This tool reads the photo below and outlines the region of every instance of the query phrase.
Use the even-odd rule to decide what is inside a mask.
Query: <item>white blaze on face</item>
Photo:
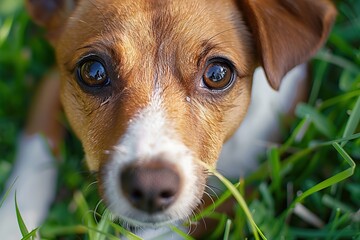
[[[105,198],[108,200],[109,207],[113,214],[132,224],[144,226],[145,225],[160,225],[172,221],[184,218],[191,214],[192,210],[201,200],[197,197],[202,186],[199,186],[196,174],[196,168],[191,151],[179,140],[178,134],[174,131],[174,126],[166,117],[166,113],[163,107],[160,94],[154,94],[150,103],[146,108],[140,110],[130,121],[126,132],[115,147],[111,158],[105,167],[105,171],[102,173]],[[181,178],[182,186],[177,198],[173,205],[161,212],[149,214],[134,208],[127,200],[121,190],[120,173],[125,166],[136,161],[151,161],[159,158],[164,161],[168,161],[177,167]]]

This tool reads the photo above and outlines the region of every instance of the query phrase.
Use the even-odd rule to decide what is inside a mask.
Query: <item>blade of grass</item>
[[[356,75],[348,71],[344,70],[341,75],[339,82],[339,89],[340,89],[345,92],[350,91],[351,91],[352,88],[354,83],[356,82]]]
[[[340,143],[344,141],[348,141],[360,138],[360,133],[357,133],[345,138],[340,138],[333,140],[330,141],[317,143],[313,144],[307,148],[301,150],[290,156],[282,161],[282,166],[281,175],[284,176],[292,169],[292,166],[302,159],[302,158],[316,150],[322,147],[333,145],[335,143]],[[265,162],[259,166],[257,170],[248,176],[245,180],[245,184],[247,184],[258,181],[263,181],[267,176],[268,162]]]
[[[322,83],[322,79],[325,74],[326,69],[329,64],[326,62],[322,61],[318,63],[316,74],[314,77],[314,78],[309,99],[309,104],[313,106],[314,105],[315,105],[316,100],[318,97],[320,90],[321,85]]]
[[[14,18],[12,17],[10,17],[6,19],[0,29],[0,47],[1,47],[8,37],[9,33],[10,33],[11,27],[12,27]]]
[[[294,238],[296,239],[326,239],[324,238],[329,237],[332,239],[336,239],[335,236],[335,235],[339,235],[335,231],[334,235],[330,235],[329,230],[327,229],[321,230],[317,230],[301,228],[292,228],[291,231],[292,235],[298,238]],[[352,237],[357,236],[354,234],[358,234],[355,231],[351,230],[346,230],[341,233],[340,236],[343,239],[355,239]]]
[[[320,144],[318,144],[299,151],[284,160],[282,165],[281,174],[283,176],[292,169],[293,165],[299,161],[304,157],[320,147]],[[245,184],[254,183],[252,182],[260,181],[264,181],[268,176],[268,171],[269,165],[268,161],[266,161],[258,167],[258,170],[248,176],[245,180]],[[331,143],[328,144],[331,145]]]
[[[281,179],[280,168],[281,170],[280,161],[279,152],[278,148],[274,147],[273,147],[271,148],[270,148],[268,153],[270,162],[271,174],[272,183],[271,184],[271,189],[274,190],[277,196],[280,196],[281,191],[280,186],[281,188]]]
[[[346,204],[341,202],[341,201],[335,199],[328,195],[324,195],[322,198],[322,203],[326,206],[333,209],[337,209],[344,213],[351,213],[355,212],[351,207],[346,205]]]
[[[112,235],[106,232],[101,231],[96,228],[86,227],[88,230],[88,232],[92,232],[96,235],[92,235],[95,236],[97,235],[102,237],[100,239],[108,239],[116,240],[120,239],[119,238]],[[92,237],[94,238],[90,238],[88,239],[98,240],[100,240],[98,239],[100,238],[98,238]]]
[[[207,167],[210,171],[213,174],[230,190],[233,195],[244,211],[244,212],[250,223],[251,228],[252,228],[255,239],[260,240],[259,235],[263,238],[261,239],[266,239],[266,238],[262,232],[256,224],[246,203],[244,199],[239,193],[235,186],[228,180],[222,175],[214,169]]]
[[[307,104],[298,104],[296,108],[296,112],[297,116],[302,117],[309,117],[319,131],[329,138],[331,138],[335,136],[336,128],[326,117],[317,110],[309,105]]]
[[[344,132],[343,137],[347,137],[354,133],[359,124],[360,120],[360,96],[359,96],[355,105],[347,122]],[[348,141],[344,141],[341,143],[341,147],[344,147],[347,142]]]
[[[354,59],[354,61],[357,61],[356,56],[356,51],[353,50],[355,50],[347,40],[342,37],[341,34],[337,34],[334,33],[330,34],[328,41],[335,45],[337,48],[341,50],[341,52]],[[360,64],[359,61],[358,63]]]
[[[356,139],[360,138],[360,133],[356,133],[356,134],[351,135],[347,137],[335,139],[330,141],[319,143],[313,146],[314,147],[320,147],[333,145],[335,143],[341,143],[345,141],[355,140]]]
[[[175,226],[171,225],[173,226],[169,226],[172,231],[176,233],[180,236],[185,240],[196,240],[184,232],[180,229]]]
[[[313,187],[309,189],[295,199],[289,208],[286,215],[290,213],[297,203],[299,203],[309,196],[316,192],[318,192],[324,189],[340,182],[350,177],[354,174],[354,172],[356,165],[354,161],[352,159],[341,146],[337,143],[333,143],[332,145],[349,165],[350,167],[347,169],[323,181],[319,183]]]
[[[326,240],[330,240],[331,238],[330,236],[333,235],[337,227],[337,224],[339,220],[340,214],[341,213],[340,209],[336,209],[336,213],[335,218],[331,225],[329,232],[329,236],[326,239]]]
[[[223,240],[227,240],[229,239],[230,231],[232,223],[232,222],[229,218],[226,223],[225,231],[224,235]]]
[[[33,230],[27,234],[28,235],[23,236],[22,240],[35,239],[38,228],[37,228]]]
[[[17,180],[17,178],[16,178],[11,185],[7,190],[4,195],[2,199],[1,198],[0,207],[1,208],[6,199],[10,193],[13,187]]]
[[[336,105],[336,104],[350,100],[352,98],[354,98],[360,96],[360,90],[356,90],[354,91],[348,92],[344,94],[331,98],[327,100],[326,100],[319,105],[318,110],[321,111],[332,106]]]
[[[304,118],[295,128],[288,139],[287,138],[286,142],[279,147],[279,154],[281,155],[285,152],[286,152],[289,147],[294,143],[297,138],[298,134],[302,131],[308,120],[307,118]]]
[[[235,214],[234,221],[232,222],[236,223],[234,225],[233,236],[237,236],[240,239],[245,239],[245,235],[243,229],[245,228],[246,224],[246,218],[244,214],[244,212],[240,206],[236,206],[235,209]]]
[[[217,218],[218,222],[217,226],[212,231],[212,233],[209,238],[212,239],[217,239],[221,238],[221,235],[223,235],[225,227],[226,227],[226,223],[228,218],[225,214],[216,214],[220,217]]]
[[[282,177],[286,176],[286,174],[292,170],[296,163],[297,163],[303,159],[306,156],[315,151],[315,150],[320,147],[318,145],[314,145],[314,146],[309,147],[301,150],[282,161],[282,165],[281,174]]]
[[[220,196],[220,198],[215,201],[214,204],[212,204],[207,207],[199,213],[196,214],[191,220],[191,222],[196,222],[205,217],[209,216],[216,208],[222,204],[228,199],[232,196],[232,195],[231,191],[227,190]],[[240,183],[239,183],[235,185],[235,186],[237,189],[239,185],[240,187]]]
[[[274,201],[267,185],[264,182],[260,184],[259,188],[259,192],[260,192],[263,199],[269,210],[273,213],[274,205]]]
[[[20,231],[22,235],[22,236],[26,236],[29,233],[27,228],[22,217],[18,207],[17,201],[17,197],[15,192],[15,202],[16,214],[19,227]]]
[[[97,240],[106,240],[106,235],[101,233],[105,233],[109,231],[108,230],[110,226],[109,224],[110,214],[109,210],[105,210],[103,214],[101,219],[96,228],[99,232],[98,232],[94,235],[94,239]]]
[[[144,239],[140,237],[133,233],[129,231],[128,231],[119,225],[112,222],[109,222],[112,228],[116,231],[117,231],[123,235],[124,235],[126,239],[133,240],[142,240]]]
[[[74,200],[78,207],[80,211],[80,214],[87,220],[86,223],[87,227],[90,229],[96,229],[96,224],[92,214],[88,214],[91,212],[87,203],[83,195],[80,191],[77,191],[74,195]],[[93,231],[89,231],[88,233],[89,235],[89,239],[94,240],[95,240],[95,234]]]
[[[354,171],[356,167],[356,165],[352,158],[348,155],[346,151],[337,143],[333,143],[333,146],[343,158],[343,159],[349,164],[350,168],[346,170],[349,170],[349,176],[353,175]]]
[[[340,230],[339,228],[342,226],[350,225],[348,224],[352,222],[353,222],[352,216],[354,215],[347,213],[341,215],[341,211],[337,220],[335,215],[334,219],[329,227],[330,229],[332,228]],[[354,230],[358,233],[356,234],[360,236],[360,231],[356,231],[356,227]],[[335,231],[334,235],[338,235],[339,231]],[[355,237],[355,234],[354,235]]]
[[[340,56],[335,55],[325,50],[320,50],[315,57],[317,59],[325,61],[333,64],[348,70],[356,74],[360,73],[360,69],[357,65],[346,59]]]

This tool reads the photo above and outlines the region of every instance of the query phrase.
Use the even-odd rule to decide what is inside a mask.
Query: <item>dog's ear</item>
[[[26,6],[29,14],[34,22],[43,27],[47,30],[47,36],[50,42],[54,43],[57,39],[61,32],[63,27],[67,21],[68,18],[74,9],[77,3],[77,0],[26,0]]]
[[[238,0],[239,7],[242,11],[244,19],[252,32],[256,46],[259,60],[265,71],[270,84],[275,90],[280,87],[281,80],[287,72],[297,65],[304,62],[315,54],[325,41],[328,35],[336,16],[336,9],[330,1],[326,0]]]

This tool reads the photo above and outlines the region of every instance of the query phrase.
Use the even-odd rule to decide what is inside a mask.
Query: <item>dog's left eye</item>
[[[110,82],[105,67],[100,61],[96,60],[90,60],[92,59],[84,61],[85,62],[80,63],[77,69],[77,76],[79,81],[84,84],[90,87],[100,87],[108,85]]]
[[[224,60],[213,60],[215,61],[210,61],[205,70],[203,77],[203,82],[207,88],[211,89],[212,90],[221,90],[225,89],[229,86],[230,86],[233,81],[234,77],[234,72],[232,66]]]

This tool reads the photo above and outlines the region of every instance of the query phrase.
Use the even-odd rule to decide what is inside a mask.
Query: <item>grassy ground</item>
[[[235,210],[235,219],[206,209],[202,214],[220,220],[219,226],[208,239],[261,239],[262,235],[257,233],[256,228],[248,214],[252,213],[253,220],[267,239],[360,239],[360,169],[355,167],[360,158],[360,130],[359,126],[360,112],[360,0],[344,0],[337,2],[339,13],[338,19],[327,45],[313,60],[313,83],[308,103],[297,106],[296,113],[297,119],[292,122],[290,131],[284,131],[284,144],[271,146],[259,169],[234,187],[226,183],[241,204]],[[53,63],[53,55],[51,49],[41,37],[42,33],[29,19],[24,10],[22,0],[1,0],[0,5],[0,191],[4,190],[3,184],[10,172],[15,152],[15,142],[24,123],[32,95],[41,77]],[[69,133],[62,149],[64,159],[59,166],[62,173],[59,177],[58,197],[45,224],[39,229],[45,239],[109,239],[125,230],[110,222],[106,216],[99,222],[100,216],[92,211],[97,207],[98,199],[96,187],[93,183],[96,179],[88,173],[84,165],[81,144]],[[243,196],[251,212],[247,212],[242,200]],[[98,212],[105,215],[104,208],[100,205]],[[221,201],[229,195],[228,191],[217,201]],[[108,235],[103,235],[99,233],[107,231]]]

